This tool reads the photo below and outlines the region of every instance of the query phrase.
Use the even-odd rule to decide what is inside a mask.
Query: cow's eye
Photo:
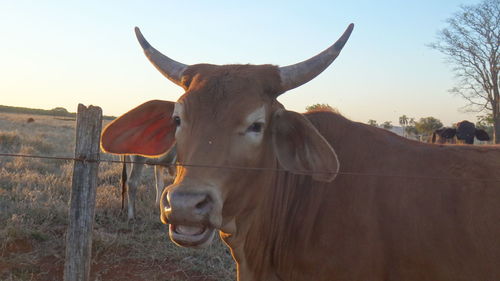
[[[254,123],[248,127],[247,131],[250,132],[260,133],[261,132],[263,127],[263,123],[261,122],[256,122]]]
[[[179,127],[181,123],[181,120],[179,116],[175,116],[174,115],[173,120],[177,127]]]

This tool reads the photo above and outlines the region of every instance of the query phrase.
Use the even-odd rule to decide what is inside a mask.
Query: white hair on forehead
[[[179,116],[183,113],[183,109],[184,107],[182,103],[176,102],[174,106],[174,108],[172,116]]]
[[[258,108],[249,114],[246,118],[246,123],[249,125],[255,122],[260,122],[265,123],[266,121],[266,107],[267,106],[263,105],[262,106]]]

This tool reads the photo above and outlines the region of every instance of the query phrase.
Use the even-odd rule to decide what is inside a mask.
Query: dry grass
[[[159,222],[159,211],[154,206],[154,177],[151,168],[145,169],[145,175],[137,194],[136,211],[138,219],[132,222],[127,222],[126,215],[120,212],[121,205],[119,184],[121,169],[119,164],[101,163],[99,167],[99,184],[97,195],[95,224],[93,240],[93,280],[114,280],[111,276],[126,276],[131,280],[233,280],[235,275],[233,262],[226,247],[219,240],[207,249],[201,250],[186,249],[178,247],[168,240],[168,228]],[[0,157],[0,230],[0,280],[59,280],[64,262],[64,246],[73,163],[69,161],[26,158]],[[74,148],[74,134],[75,122],[71,120],[63,120],[48,116],[0,113],[0,153],[12,153],[72,157]],[[112,155],[102,155],[101,159],[119,159]],[[36,122],[26,123],[28,117],[33,117]],[[120,271],[122,275],[113,273],[113,267]],[[132,277],[123,274],[128,268]]]

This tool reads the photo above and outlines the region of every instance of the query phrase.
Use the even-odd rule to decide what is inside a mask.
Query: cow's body
[[[242,216],[235,224],[249,226],[248,231],[225,239],[235,251],[236,259],[246,261],[240,268],[247,277],[240,280],[434,280],[500,280],[500,181],[487,181],[494,178],[499,179],[498,170],[488,167],[500,167],[500,149],[489,147],[435,146],[406,139],[386,131],[350,121],[333,113],[325,112],[308,114],[309,119],[335,148],[341,164],[340,173],[332,183],[323,183],[312,180],[308,177],[286,173],[281,177],[289,180],[284,184],[269,184],[264,200],[250,217]],[[263,272],[263,276],[255,276],[254,272]]]
[[[456,129],[447,127],[443,127],[434,131],[428,141],[429,143],[444,144],[456,144],[457,140],[455,136]],[[449,133],[452,132],[454,133]]]
[[[174,242],[184,247],[203,247],[209,245],[216,231],[229,246],[237,263],[238,280],[242,281],[421,280],[500,280],[500,181],[498,173],[500,165],[500,147],[439,146],[411,141],[386,131],[350,121],[332,112],[314,112],[303,115],[287,110],[276,100],[277,96],[312,79],[327,67],[339,53],[352,31],[352,24],[336,43],[318,55],[304,62],[286,67],[245,65],[220,66],[204,64],[187,66],[166,57],[150,46],[137,29],[137,36],[146,55],[163,75],[187,91],[177,102],[149,101],[130,111],[110,124],[101,137],[103,150],[114,153],[161,154],[176,143],[179,165],[175,181],[161,196],[161,220],[169,225],[169,235]]]
[[[155,183],[156,194],[155,205],[159,208],[160,198],[165,186],[163,177],[165,168],[170,176],[175,176],[175,169],[174,165],[176,157],[175,147],[164,155],[160,157],[154,158],[145,157],[138,155],[123,155],[122,190],[122,209],[126,201],[127,209],[127,215],[128,219],[135,219],[135,206],[136,192],[142,177],[143,169],[146,164],[154,165]]]

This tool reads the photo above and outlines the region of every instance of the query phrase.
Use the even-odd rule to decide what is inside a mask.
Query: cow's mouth
[[[208,246],[214,238],[215,230],[214,228],[206,226],[193,226],[181,225],[169,224],[169,235],[172,241],[180,246],[185,247],[191,247],[202,248]]]

